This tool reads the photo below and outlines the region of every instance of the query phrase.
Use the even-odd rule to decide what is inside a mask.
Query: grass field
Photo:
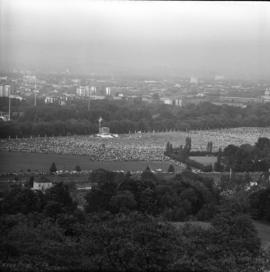
[[[159,169],[166,171],[172,162],[168,161],[100,161],[91,161],[87,156],[54,154],[36,153],[16,152],[12,152],[0,151],[0,172],[6,172],[27,171],[28,169],[41,171],[42,170],[47,172],[51,166],[52,162],[55,162],[58,170],[73,170],[77,164],[80,166],[82,170],[91,170],[99,168],[103,168],[109,170],[140,171],[145,169],[148,165],[152,170]],[[182,169],[179,165],[174,164],[176,171],[181,171]]]
[[[237,128],[233,129],[228,129],[197,131],[183,132],[168,132],[119,135],[119,138],[107,139],[100,139],[92,135],[76,136],[52,137],[16,139],[0,139],[0,172],[24,171],[28,169],[35,170],[43,170],[47,171],[53,161],[56,163],[58,169],[73,170],[76,165],[80,165],[81,169],[86,170],[96,169],[101,167],[110,170],[129,170],[134,171],[143,170],[148,164],[153,170],[158,169],[167,170],[170,162],[164,162],[164,152],[166,144],[169,140],[175,146],[184,145],[186,136],[192,137],[192,150],[206,150],[207,142],[212,141],[214,150],[218,150],[219,146],[223,148],[230,144],[239,145],[247,143],[254,144],[258,139],[258,137],[266,137],[270,138],[270,128]],[[204,164],[214,163],[215,158],[211,157],[196,157],[195,159]],[[175,165],[176,170],[180,170],[180,167]],[[31,151],[38,151],[32,154]],[[20,151],[29,151],[22,153]],[[91,156],[91,161],[88,156]],[[7,152],[9,150],[13,152]]]
[[[214,165],[217,160],[217,158],[213,156],[190,156],[189,158],[206,166],[207,165]]]

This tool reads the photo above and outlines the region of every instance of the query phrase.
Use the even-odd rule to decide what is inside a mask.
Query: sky
[[[0,0],[0,62],[1,68],[16,68],[39,69],[46,71],[63,71],[68,68],[71,72],[80,73],[109,73],[113,74],[122,73],[169,75],[178,76],[184,75],[201,76],[212,74],[219,74],[229,77],[270,78],[270,3],[264,2],[201,2],[119,1],[65,0]]]

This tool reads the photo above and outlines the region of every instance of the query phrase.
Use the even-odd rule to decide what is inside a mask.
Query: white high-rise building
[[[4,86],[2,85],[0,85],[0,97],[1,97],[5,96],[3,95],[4,93]]]
[[[220,81],[224,80],[224,76],[222,75],[215,75],[214,81],[215,80],[216,81]]]
[[[175,101],[175,105],[181,107],[182,107],[182,99],[180,98],[176,98]]]
[[[91,86],[91,94],[96,95],[96,87],[95,86]]]
[[[191,77],[190,79],[190,83],[193,84],[198,84],[198,78],[194,77]]]
[[[85,96],[89,97],[90,95],[90,91],[91,93],[89,86],[81,86],[76,89],[76,94],[79,96]]]
[[[82,93],[83,91],[81,87],[77,87],[79,88],[76,88],[76,93],[78,96],[82,96]]]
[[[263,103],[264,102],[267,103],[265,102],[270,102],[270,88],[266,88],[264,96],[262,96]]]
[[[111,91],[110,87],[106,87],[106,95],[109,96],[111,95]]]
[[[4,85],[3,88],[3,95],[1,96],[5,97],[9,97],[10,93],[10,85]]]
[[[0,81],[2,81],[6,82],[8,78],[7,76],[1,76],[0,79]]]

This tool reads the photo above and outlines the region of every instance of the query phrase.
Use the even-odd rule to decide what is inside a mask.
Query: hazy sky
[[[113,1],[68,0],[0,0],[0,67],[8,67],[39,68],[49,70],[64,70],[68,67],[71,71],[88,73],[97,72],[116,73],[120,72],[139,73],[150,73],[200,76],[209,73],[250,77],[270,77],[270,3],[264,2],[143,2]]]

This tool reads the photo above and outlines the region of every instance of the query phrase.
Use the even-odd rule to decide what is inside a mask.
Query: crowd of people
[[[120,135],[119,138],[105,139],[100,138],[93,135],[89,136],[38,137],[32,138],[13,138],[0,140],[0,150],[10,151],[27,152],[52,153],[63,154],[86,155],[92,160],[130,160],[153,161],[158,161],[169,160],[164,154],[165,147],[167,142],[171,142],[175,146],[184,145],[186,136],[192,137],[192,150],[197,150],[204,151],[209,141],[213,141],[213,151],[217,151],[220,147],[223,148],[230,144],[238,145],[245,144],[254,144],[259,137],[266,137],[270,138],[270,128],[236,128],[234,129],[204,130],[200,131],[199,130],[187,132],[157,132],[140,133]]]
[[[189,134],[192,139],[192,149],[197,150],[205,150],[208,142],[210,141],[213,142],[213,151],[218,151],[219,147],[223,149],[230,144],[234,145],[239,146],[243,144],[250,144],[252,145],[257,142],[258,138],[263,137],[270,138],[270,128],[246,127],[241,127],[243,128],[219,129],[204,131],[193,131]]]
[[[83,155],[87,155],[90,160],[98,161],[103,160],[129,160],[152,161],[158,161],[169,160],[164,155],[164,145],[159,145],[147,137],[146,138],[139,134],[133,134],[131,135],[125,135],[118,137],[120,138],[105,139],[93,136],[77,136],[55,137],[47,137],[25,138],[9,139],[1,140],[0,145],[0,150],[10,151],[27,152],[51,153],[64,154]]]
[[[160,134],[159,137],[168,140],[174,147],[178,147],[181,145],[185,146],[185,141],[186,137],[191,137],[191,151],[206,151],[208,142],[212,142],[213,146],[212,151],[217,152],[220,148],[222,149],[231,144],[238,146],[245,144],[250,144],[252,145],[257,142],[258,138],[263,137],[270,138],[270,127],[265,128],[253,127],[242,127],[238,128],[203,130],[194,130],[187,132],[165,132]]]

